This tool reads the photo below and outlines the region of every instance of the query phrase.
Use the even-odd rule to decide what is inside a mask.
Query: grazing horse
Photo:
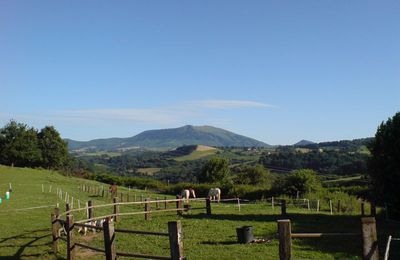
[[[217,200],[218,204],[220,202],[221,194],[221,190],[218,188],[212,188],[209,190],[208,197],[212,200]]]
[[[106,219],[97,219],[99,220],[94,220],[86,222],[83,224],[89,225],[94,227],[93,229],[92,227],[92,232],[95,233],[97,232],[97,229],[95,227],[103,228],[103,223],[104,223]],[[86,236],[87,235],[88,227],[79,227],[78,232],[78,233],[82,234]],[[109,221],[112,222],[113,222],[113,218],[109,218]]]
[[[182,190],[181,195],[182,198],[186,200],[187,204],[189,202],[189,198],[191,197],[196,198],[195,192],[194,189],[190,188],[188,189],[186,189]]]
[[[117,186],[114,182],[109,188],[109,192],[112,194],[112,198],[116,197],[117,195]]]

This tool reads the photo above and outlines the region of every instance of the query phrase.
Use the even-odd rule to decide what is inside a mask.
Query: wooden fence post
[[[291,239],[291,225],[290,220],[286,219],[284,220],[277,220],[278,224],[279,242],[279,259],[282,260],[292,260]]]
[[[330,215],[333,215],[333,209],[332,204],[332,200],[329,200],[330,211]]]
[[[171,221],[173,222],[168,222],[168,228],[170,247],[171,255],[171,259],[174,260],[180,260],[184,259],[183,250],[182,233],[181,222],[179,221]]]
[[[74,224],[73,215],[70,214],[66,216],[66,222],[67,240],[67,259],[70,260],[74,260],[75,258],[75,246],[73,236],[73,228]]]
[[[114,226],[113,222],[110,222],[108,218],[103,222],[104,244],[106,259],[109,260],[114,260],[118,257],[116,257],[116,252],[115,237]]]
[[[271,198],[271,203],[272,211],[274,211],[274,197]]]
[[[56,207],[54,211],[51,215],[52,231],[52,245],[54,254],[57,254],[59,250],[58,243],[59,238],[59,234],[60,224],[58,220],[59,216],[59,209],[57,208]]]
[[[70,204],[68,203],[66,203],[66,215],[67,215],[71,214],[69,213],[70,209]]]
[[[378,244],[377,237],[376,226],[376,222],[374,217],[363,217],[365,218],[361,218],[362,226],[363,249],[363,259],[366,260],[379,260]]]
[[[372,217],[375,217],[376,215],[376,205],[375,201],[371,201],[370,206],[371,207],[370,212]]]
[[[388,209],[389,211],[387,203],[384,203],[385,218],[385,220],[389,220],[389,212]]]
[[[114,208],[113,206],[114,214],[114,221],[117,222],[119,217],[118,218],[119,210],[118,198],[116,197],[113,198]]]
[[[167,209],[167,198],[165,195],[164,200],[164,209]]]
[[[287,214],[286,211],[286,200],[284,199],[282,200],[281,201],[281,215],[285,216]]]
[[[176,199],[179,199],[176,202],[176,207],[177,209],[181,209],[183,207],[182,204],[183,204],[182,201],[182,196],[178,195],[176,195]],[[177,210],[177,215],[182,215],[183,213],[183,211],[181,210]]]
[[[90,199],[87,204],[88,206],[88,218],[90,219],[94,217],[94,212],[93,203]]]
[[[317,206],[316,211],[319,212],[320,204],[320,200],[317,200]]]
[[[151,213],[150,215],[151,208],[151,204],[149,203],[150,199],[151,198],[146,198],[145,201],[146,201],[144,211],[145,209],[146,214],[145,212],[145,220],[151,220]]]
[[[361,205],[361,216],[365,216],[365,204],[362,200]]]
[[[206,200],[206,213],[207,215],[211,215],[212,214],[211,205],[211,201],[210,197],[207,197]]]

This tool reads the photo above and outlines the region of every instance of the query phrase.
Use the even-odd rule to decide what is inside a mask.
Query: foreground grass
[[[116,224],[117,228],[163,232],[167,232],[167,222],[180,219],[183,227],[184,252],[188,259],[278,259],[278,240],[274,237],[277,230],[276,220],[283,218],[275,213],[267,203],[243,204],[239,212],[237,204],[212,204],[213,216],[205,216],[205,209],[196,209],[179,217],[174,213],[153,213],[151,221],[145,221],[143,216],[124,217]],[[109,202],[110,198],[103,198],[80,191],[77,187],[81,184],[100,185],[90,181],[62,176],[54,172],[27,169],[0,167],[0,193],[8,189],[9,181],[14,185],[11,199],[0,204],[0,258],[21,259],[48,259],[65,258],[65,245],[60,241],[60,253],[56,258],[51,251],[50,214],[57,202],[62,208],[65,203],[56,196],[55,189],[60,188],[83,201],[91,199],[97,205]],[[295,259],[361,259],[361,238],[349,237],[333,238],[293,239],[293,253]],[[313,214],[301,209],[289,208],[289,217],[292,222],[294,232],[360,232],[360,218],[356,215],[330,215],[326,213]],[[116,233],[117,251],[143,253],[169,256],[169,246],[167,237],[131,235]],[[252,225],[255,237],[267,239],[268,243],[240,245],[236,241],[236,228],[243,225]],[[400,225],[380,222],[378,226],[381,254],[388,235],[400,236]],[[76,235],[77,239],[83,243],[103,248],[102,233],[89,233],[88,237]],[[78,258],[103,259],[104,257],[85,250],[78,250]],[[121,212],[129,212],[144,209],[140,206],[121,206]],[[391,251],[392,259],[399,259],[399,246],[394,243]],[[95,216],[110,214],[111,208],[95,209]],[[163,196],[143,191],[130,191],[148,197]],[[75,220],[85,219],[85,212],[75,212],[74,216]],[[193,203],[191,207],[204,207],[204,202]],[[39,206],[49,206],[44,208],[20,210]],[[45,192],[40,189],[43,183]],[[53,192],[49,193],[50,184]]]

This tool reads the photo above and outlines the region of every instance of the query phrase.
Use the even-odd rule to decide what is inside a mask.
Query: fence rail
[[[136,205],[157,204],[164,203],[182,202],[186,202],[188,203],[196,201],[207,201],[207,198],[194,198],[186,199],[180,198],[174,199],[152,200],[145,201],[131,202],[119,202],[117,197],[115,198],[114,198],[116,202],[111,203],[107,204],[93,205],[91,200],[89,202],[87,207],[78,208],[74,209],[69,209],[59,215],[61,216],[76,212],[83,211],[92,211],[93,209],[100,208],[111,207],[126,205]],[[157,210],[160,211],[161,213],[161,210]],[[233,199],[236,200],[238,199]]]
[[[279,252],[280,260],[292,260],[292,238],[317,238],[321,237],[344,236],[358,236],[362,237],[363,247],[363,259],[368,260],[379,260],[378,243],[377,238],[375,217],[366,217],[361,219],[361,233],[292,233],[291,226],[291,222],[289,219],[279,220],[277,222],[278,226],[279,246]]]
[[[95,206],[92,201],[88,201],[87,207],[78,209],[70,209],[70,205],[66,203],[66,211],[60,215],[60,209],[57,207],[51,215],[53,242],[53,251],[57,254],[59,250],[58,240],[66,241],[67,247],[67,259],[76,259],[76,248],[80,247],[104,253],[107,259],[114,259],[118,256],[127,256],[140,258],[180,260],[184,259],[183,254],[182,231],[180,221],[168,222],[168,232],[156,232],[121,229],[114,229],[114,222],[110,221],[112,217],[115,223],[120,216],[139,215],[145,215],[146,220],[150,219],[151,213],[160,212],[175,212],[179,215],[191,208],[183,206],[183,202],[198,201],[206,201],[206,206],[197,209],[206,209],[206,214],[211,214],[211,200],[208,198],[202,198],[186,200],[177,195],[177,199],[157,201],[147,199],[142,202],[127,202],[123,203],[119,202],[117,198],[114,198],[114,203]],[[116,233],[122,233],[146,235],[163,236],[169,237],[171,257],[122,252],[117,252],[115,239]],[[75,241],[73,231],[75,227],[81,227],[94,229],[103,231],[104,236],[104,249],[97,248]],[[131,205],[134,204],[144,205],[145,211],[119,213],[119,205]],[[94,217],[94,208],[113,207],[113,213],[105,216]],[[175,202],[176,207],[168,209],[159,209],[151,210],[151,203],[159,204],[161,202],[167,203]],[[83,220],[74,221],[72,213],[78,211],[87,211],[88,218]],[[88,223],[100,219],[104,220],[102,226],[92,225]],[[59,229],[64,229],[66,233],[66,238],[60,236]],[[65,220],[61,219],[61,216],[65,216]]]
[[[341,236],[360,236],[363,234],[359,233],[291,233],[291,237],[294,238],[315,238],[324,237]]]

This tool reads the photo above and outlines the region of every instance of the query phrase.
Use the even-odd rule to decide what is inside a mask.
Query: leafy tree
[[[400,111],[386,121],[381,123],[376,132],[375,137],[369,146],[369,149],[372,155],[368,163],[368,172],[371,179],[373,194],[376,200],[383,202],[387,202],[398,206],[400,202],[400,121]]]
[[[255,166],[245,166],[242,170],[241,168],[241,173],[236,176],[236,182],[241,184],[245,184],[258,185],[265,184],[268,182],[270,182],[272,177],[269,171],[270,170],[265,169],[262,165],[258,164]]]
[[[320,191],[322,187],[321,182],[317,175],[315,171],[308,169],[301,169],[297,170],[287,177],[284,182],[284,192],[289,195],[293,196],[297,195],[297,191],[301,195],[310,192],[315,192]]]
[[[41,160],[41,152],[38,146],[37,132],[34,128],[30,128],[25,124],[18,123],[12,119],[7,125],[0,130],[0,157],[1,163],[9,165],[33,167],[39,165]]]
[[[222,183],[225,181],[228,176],[230,172],[229,167],[229,160],[225,158],[215,157],[206,162],[201,171],[201,173],[199,177],[199,181],[202,182],[209,183],[213,183],[217,182]]]
[[[58,131],[52,126],[47,126],[38,133],[39,147],[42,153],[42,166],[49,168],[58,168],[66,164],[68,156],[68,150],[67,145],[62,139]]]

